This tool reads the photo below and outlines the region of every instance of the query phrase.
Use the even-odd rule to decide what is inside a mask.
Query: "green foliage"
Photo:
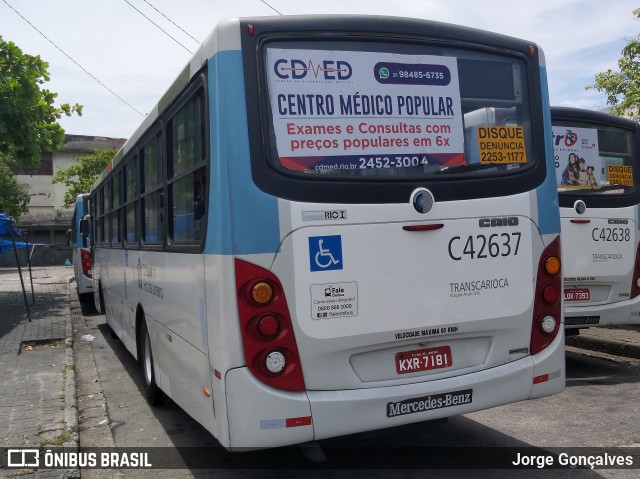
[[[69,116],[75,113],[81,115],[83,106],[65,104],[54,106],[57,94],[41,87],[45,82],[49,81],[48,64],[39,57],[26,54],[12,42],[6,42],[0,35],[0,211],[7,212],[17,219],[28,210],[29,195],[15,180],[14,171],[35,171],[39,167],[43,153],[57,151],[62,145],[64,138],[64,131],[57,121],[64,114]]]
[[[39,57],[26,54],[12,42],[5,42],[0,35],[0,154],[13,157],[16,164],[25,170],[38,169],[42,153],[56,151],[62,146],[64,131],[57,121],[64,114],[69,116],[75,113],[81,115],[83,106],[65,104],[54,106],[57,94],[40,87],[49,80],[48,64]]]
[[[92,153],[84,156],[78,157],[78,163],[66,169],[57,171],[53,179],[53,183],[63,183],[69,188],[65,194],[64,201],[65,207],[70,207],[75,204],[77,195],[89,192],[91,187],[97,178],[117,152],[117,149],[108,149],[106,150],[96,150]]]
[[[618,61],[619,72],[615,72],[610,69],[595,75],[595,84],[585,87],[588,89],[595,89],[606,94],[608,104],[612,106],[611,110],[613,114],[622,115],[626,113],[630,113],[634,116],[640,115],[640,35],[637,38],[629,40],[621,52],[622,56]],[[636,19],[640,19],[640,8],[633,10],[633,14]]]
[[[23,213],[27,212],[28,206],[30,199],[29,194],[17,183],[16,178],[13,174],[10,166],[10,162],[5,155],[0,154],[0,212],[4,212],[18,220]]]

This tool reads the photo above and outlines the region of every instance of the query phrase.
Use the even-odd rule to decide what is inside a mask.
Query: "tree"
[[[70,117],[74,112],[81,116],[83,106],[64,104],[57,107],[53,105],[57,94],[40,87],[49,80],[48,64],[39,57],[26,54],[12,42],[5,42],[0,35],[0,153],[9,154],[24,168],[38,168],[42,152],[55,152],[62,146],[64,131],[57,121],[63,113]]]
[[[5,42],[0,35],[0,164],[0,209],[12,209],[12,215],[17,218],[26,211],[28,204],[28,194],[16,183],[14,175],[15,171],[37,171],[43,153],[56,151],[63,145],[64,131],[57,121],[64,114],[70,117],[74,112],[81,116],[82,106],[77,104],[72,106],[68,104],[54,105],[57,94],[40,87],[49,80],[48,64],[39,57],[26,54],[12,42]]]
[[[26,212],[30,201],[30,196],[17,182],[10,167],[10,163],[4,156],[0,154],[0,212],[4,212],[15,218],[19,218],[22,214]]]
[[[622,57],[618,60],[619,72],[615,72],[610,69],[605,72],[595,74],[595,84],[587,86],[586,89],[595,89],[606,94],[607,98],[607,104],[612,106],[611,110],[613,114],[620,115],[630,112],[634,116],[640,115],[640,36],[628,41],[622,51]],[[633,14],[636,19],[640,20],[640,8],[633,10]]]
[[[65,194],[64,201],[64,206],[69,207],[75,204],[77,195],[89,192],[92,185],[118,151],[117,149],[108,149],[104,150],[96,150],[89,154],[84,156],[78,157],[78,163],[66,169],[57,171],[53,179],[53,183],[63,183],[69,188]]]

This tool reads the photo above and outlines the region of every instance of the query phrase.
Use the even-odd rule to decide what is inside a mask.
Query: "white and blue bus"
[[[94,231],[96,301],[111,328],[143,366],[148,402],[155,404],[166,394],[230,449],[282,446],[456,415],[561,392],[565,384],[559,220],[544,56],[536,44],[478,30],[420,20],[361,16],[303,16],[225,20],[219,24],[91,190]]]
[[[564,294],[565,327],[573,333],[584,327],[629,324],[640,324],[640,258],[638,254],[640,204],[640,125],[632,120],[594,111],[561,107],[551,108],[556,162],[556,180],[558,187],[561,217]]]
[[[69,238],[72,251],[72,261],[74,273],[74,277],[80,302],[87,303],[93,300],[94,290],[92,276],[92,266],[91,239],[88,233],[88,227],[84,229],[81,224],[89,213],[88,203],[89,199],[89,193],[77,195],[72,218],[72,228],[70,229]]]

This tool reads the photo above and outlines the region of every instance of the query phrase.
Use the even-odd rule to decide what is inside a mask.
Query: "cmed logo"
[[[312,75],[315,79],[332,80],[346,80],[350,78],[352,74],[352,68],[350,64],[343,60],[324,60],[316,64],[310,59],[306,62],[299,59],[277,59],[274,64],[274,73],[281,79],[289,79],[300,80],[305,79],[308,75]]]

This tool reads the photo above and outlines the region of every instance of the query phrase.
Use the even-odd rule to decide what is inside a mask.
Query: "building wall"
[[[120,148],[127,139],[77,135],[65,135],[64,145],[59,152],[43,154],[41,169],[33,175],[16,175],[17,182],[25,188],[31,197],[28,213],[22,216],[17,227],[24,231],[29,242],[45,244],[30,249],[32,265],[38,266],[64,264],[65,260],[71,258],[71,249],[66,243],[66,232],[71,226],[73,207],[67,209],[63,205],[67,188],[63,183],[53,184],[52,179],[57,171],[68,168],[77,162],[77,158],[99,149]],[[15,256],[11,251],[0,256],[0,266],[16,266]],[[26,250],[20,250],[19,255],[21,264],[27,264]]]

